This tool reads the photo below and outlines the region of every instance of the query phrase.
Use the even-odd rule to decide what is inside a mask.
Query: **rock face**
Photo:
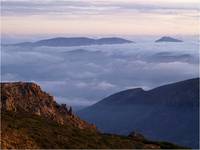
[[[144,140],[145,138],[142,134],[138,133],[133,131],[134,132],[132,132],[127,136],[129,137],[136,140]]]
[[[182,40],[176,39],[171,37],[165,36],[163,37],[162,37],[159,39],[154,42],[184,42]]]
[[[96,129],[95,126],[91,125],[84,121],[80,119],[75,115],[72,113],[72,109],[71,107],[67,108],[68,107],[64,104],[59,105],[55,102],[53,96],[52,96],[45,92],[41,90],[40,86],[34,83],[28,83],[17,82],[13,83],[1,83],[1,101],[0,106],[3,111],[24,112],[37,115],[42,116],[55,121],[60,124],[72,124],[72,125],[81,129]]]

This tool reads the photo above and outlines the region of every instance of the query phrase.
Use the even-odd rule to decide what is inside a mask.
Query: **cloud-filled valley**
[[[42,87],[45,90],[56,96],[57,101],[61,103],[66,103],[78,108],[90,105],[113,93],[130,88],[138,87],[142,87],[145,89],[149,89],[163,84],[198,76],[199,71],[198,66],[199,61],[198,58],[199,53],[198,50],[199,45],[197,41],[191,39],[182,43],[154,43],[153,40],[148,40],[144,42],[139,42],[127,44],[83,46],[78,47],[27,47],[5,46],[2,47],[1,60],[1,71],[2,81],[33,81],[39,83]]]

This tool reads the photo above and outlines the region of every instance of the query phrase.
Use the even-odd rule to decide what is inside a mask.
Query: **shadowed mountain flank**
[[[78,113],[81,117],[90,122],[96,124],[98,128],[105,132],[115,133],[122,134],[127,134],[134,130],[138,131],[152,139],[161,140],[165,140],[177,143],[195,148],[198,148],[199,140],[199,78],[196,78],[166,85],[147,91],[140,88],[127,90],[114,94],[91,106],[87,108],[82,110]]]

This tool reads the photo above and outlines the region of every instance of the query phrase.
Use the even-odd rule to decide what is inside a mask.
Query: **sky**
[[[199,28],[199,0],[150,0],[146,1],[142,0],[72,0],[2,0],[1,23],[2,35],[76,35],[161,35],[165,34],[170,35],[191,35],[198,34]]]
[[[117,36],[134,41],[135,43],[116,45],[101,45],[73,47],[26,47],[8,46],[2,45],[1,54],[1,81],[30,81],[38,83],[44,90],[56,97],[56,101],[60,103],[65,103],[79,109],[93,104],[111,94],[127,89],[141,87],[146,90],[169,83],[199,76],[199,22],[199,0],[1,0],[1,43],[13,43],[31,41],[58,36],[88,36],[92,37]],[[154,41],[164,35],[168,35],[185,41],[181,43],[155,43]]]

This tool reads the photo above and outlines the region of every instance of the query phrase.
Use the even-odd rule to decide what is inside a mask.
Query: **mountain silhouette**
[[[176,143],[195,148],[198,148],[199,140],[199,78],[195,78],[166,85],[147,91],[140,88],[126,90],[112,95],[91,106],[80,111],[78,113],[79,116],[88,121],[97,125],[98,128],[105,132],[123,134],[127,134],[134,130],[138,131],[147,136],[154,139],[159,140],[165,140]]]
[[[163,36],[165,37],[162,37],[154,42],[158,42],[156,43],[160,42],[184,42],[181,40],[177,39],[167,36]]]
[[[41,40],[34,42],[26,42],[14,44],[11,45],[18,46],[36,46],[34,47],[43,46],[60,47],[78,46],[96,45],[109,44],[120,44],[129,43],[133,43],[133,41],[127,40],[122,38],[114,37],[105,38],[95,39],[84,37],[56,37],[58,38],[54,38]]]

